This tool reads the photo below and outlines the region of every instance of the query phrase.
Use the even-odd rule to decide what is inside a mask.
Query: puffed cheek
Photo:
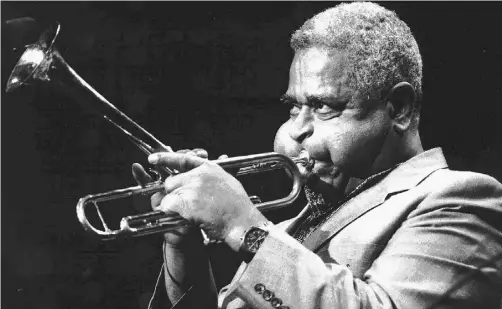
[[[290,137],[289,133],[290,121],[285,122],[278,130],[275,137],[274,144],[274,151],[288,156],[296,156],[301,149],[300,145]]]

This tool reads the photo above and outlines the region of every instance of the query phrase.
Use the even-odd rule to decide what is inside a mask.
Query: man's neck
[[[363,178],[351,177],[348,181],[344,191],[344,196],[349,193],[366,179],[371,176],[391,168],[412,158],[424,151],[418,131],[419,130],[412,130],[414,131],[404,133],[405,135],[395,140],[391,147],[387,147],[382,152],[375,162],[375,164],[371,172]]]
[[[342,185],[337,188],[333,188],[331,185],[318,181],[312,186],[311,195],[317,199],[321,198],[331,203],[335,203],[342,199],[366,179],[371,176],[393,167],[401,163],[405,162],[424,151],[419,137],[418,132],[413,133],[409,132],[408,136],[404,136],[392,143],[393,147],[389,147],[387,146],[376,161],[372,171],[363,177],[361,178],[355,177],[351,177],[345,180]]]
[[[381,153],[375,160],[372,170],[365,178],[390,168],[396,165],[404,162],[423,152],[424,151],[422,145],[418,130],[414,129],[404,133],[403,136],[394,136],[388,140]]]

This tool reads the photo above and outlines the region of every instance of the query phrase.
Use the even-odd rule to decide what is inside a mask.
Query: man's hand
[[[226,241],[234,251],[238,249],[238,239],[226,239],[229,234],[234,235],[251,227],[268,220],[254,207],[240,182],[216,164],[204,158],[186,154],[174,153],[156,153],[149,156],[149,163],[162,165],[182,172],[166,179],[165,184],[167,195],[163,197],[159,207],[157,208],[167,213],[176,212],[199,228],[203,229],[210,239],[218,241]]]
[[[189,245],[194,241],[200,242],[200,232],[198,228],[192,227],[181,227],[169,231],[164,234],[164,237],[168,246],[175,248],[179,248],[187,244]],[[147,173],[141,164],[133,163],[132,168],[132,174],[138,184],[143,186],[153,181],[152,177]],[[199,148],[191,149],[186,149],[178,150],[177,153],[200,157],[204,159],[208,159],[208,154],[206,150]],[[162,200],[166,194],[163,192],[157,192],[150,197],[151,201],[151,208],[154,210],[158,210]],[[225,154],[218,157],[218,159],[225,159],[229,157]]]
[[[187,244],[190,245],[194,241],[201,242],[201,238],[199,229],[194,227],[181,227],[169,231],[164,234],[164,236],[167,245],[174,248],[181,247]],[[153,181],[151,177],[140,164],[134,163],[132,166],[132,172],[133,176],[139,185],[143,186]],[[202,158],[207,159],[208,155],[207,151],[199,148],[191,150],[187,149],[179,150],[178,153],[201,157]],[[151,206],[153,210],[158,210],[165,193],[161,192],[157,192],[150,197],[151,201]],[[225,155],[221,155],[219,159],[228,157]]]
[[[194,241],[201,242],[200,237],[200,232],[197,228],[191,227],[182,227],[173,229],[163,234],[167,245],[174,248],[181,247]],[[139,163],[134,163],[132,166],[132,172],[134,177],[138,183],[143,186],[150,182],[154,181]],[[153,210],[158,210],[161,202],[165,194],[161,192],[157,192],[150,197],[151,201],[151,206]]]

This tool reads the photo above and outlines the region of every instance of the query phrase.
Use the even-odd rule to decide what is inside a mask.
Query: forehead
[[[310,95],[320,95],[343,96],[352,95],[352,90],[349,86],[348,81],[348,69],[346,58],[344,54],[340,52],[326,50],[321,48],[314,47],[305,50],[301,50],[296,52],[290,68],[290,77],[289,81],[288,94],[298,97],[302,97]]]

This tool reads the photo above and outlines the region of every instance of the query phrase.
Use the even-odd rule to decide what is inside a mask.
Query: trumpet
[[[168,152],[173,152],[172,148],[165,145],[153,135],[117,108],[94,89],[69,66],[55,46],[55,42],[60,32],[61,26],[57,21],[41,34],[37,42],[28,46],[11,73],[6,86],[6,91],[9,92],[31,82],[38,82],[55,87],[81,103],[86,107],[90,107],[115,127],[143,152],[148,155],[159,151]],[[97,194],[90,194],[79,199],[76,207],[77,217],[84,229],[104,240],[110,240],[125,236],[135,237],[160,233],[191,224],[176,213],[167,214],[161,211],[154,211],[132,216],[123,217],[120,222],[120,228],[114,230],[109,228],[100,210],[98,203],[139,195],[153,194],[164,190],[163,179],[178,174],[178,171],[164,167],[155,166],[157,179],[145,185],[119,189]],[[304,152],[299,157],[291,158],[274,152],[236,157],[213,161],[226,170],[237,170],[236,177],[282,169],[288,171],[293,182],[291,192],[285,197],[270,201],[262,202],[259,197],[251,196],[250,198],[258,209],[263,212],[287,206],[296,200],[307,177],[301,174],[297,164],[303,165],[308,172],[313,167],[314,161]],[[102,225],[102,229],[98,229],[90,223],[86,215],[86,211],[90,204],[94,206]]]

